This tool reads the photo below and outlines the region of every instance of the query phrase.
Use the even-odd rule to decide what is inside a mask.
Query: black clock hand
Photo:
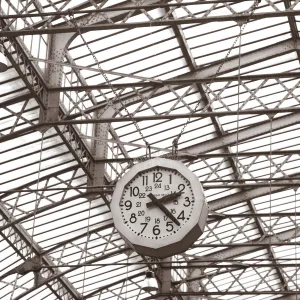
[[[179,222],[173,215],[159,200],[151,193],[147,195],[151,200],[153,204],[162,210],[165,214],[166,215],[177,225],[180,226],[180,224]]]
[[[159,199],[157,199],[160,203],[167,202],[173,200],[174,200],[180,196],[181,194],[182,196],[182,192],[175,192],[177,193],[173,193],[166,195]],[[153,207],[155,204],[153,202],[149,202],[146,204],[147,208]]]

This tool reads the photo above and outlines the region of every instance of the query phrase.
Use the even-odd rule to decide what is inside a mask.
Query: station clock
[[[137,164],[130,169],[117,183],[112,199],[111,206],[111,210],[116,228],[126,241],[137,253],[155,257],[162,258],[181,253],[187,250],[203,232],[205,226],[208,210],[202,187],[197,177],[183,164],[177,161],[161,158],[156,158]]]

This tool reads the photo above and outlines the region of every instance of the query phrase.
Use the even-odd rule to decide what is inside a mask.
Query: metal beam
[[[165,299],[165,297],[174,297],[183,296],[181,297],[193,296],[204,297],[204,298],[212,296],[222,295],[229,296],[229,295],[233,296],[242,295],[240,296],[261,295],[259,296],[266,295],[286,295],[291,296],[300,295],[300,292],[292,291],[279,291],[281,290],[274,291],[276,290],[270,291],[246,291],[236,290],[238,291],[212,292],[181,292],[161,293],[153,294],[153,295],[149,297],[143,298],[144,300],[159,299]]]
[[[220,262],[213,262],[209,264],[202,262],[193,262],[187,265],[183,264],[184,265],[171,266],[172,262],[168,263],[170,264],[165,266],[166,262],[163,258],[160,262],[162,265],[162,269],[180,269],[203,268],[208,269],[217,268],[215,269],[229,268],[231,267],[236,268],[240,267],[245,268],[250,268],[248,267],[254,268],[277,267],[288,268],[295,267],[295,263],[279,263],[275,262],[269,263],[252,263],[234,262],[234,261],[227,263],[220,264]],[[141,263],[121,263],[109,264],[111,263],[97,264],[97,263],[92,266],[99,266],[101,267],[114,265],[117,266],[123,266],[144,265]],[[62,267],[72,267],[76,265],[70,264],[64,264],[62,265],[58,265],[57,268]],[[51,269],[55,267],[46,267]],[[153,264],[152,262],[147,265]],[[89,264],[85,266],[90,266]]]
[[[86,145],[82,142],[80,142],[81,140],[76,130],[71,125],[67,126],[67,130],[70,132],[70,136],[71,136],[70,140],[74,140],[78,146],[78,149],[74,150],[71,143],[68,140],[64,135],[65,131],[63,131],[57,126],[57,122],[53,122],[51,126],[52,127],[53,126],[60,137],[61,139],[69,150],[72,155],[82,169],[89,178],[92,176],[89,169],[89,166],[93,160],[93,158],[89,151],[89,150]],[[40,124],[40,126],[44,125],[45,126],[49,126],[48,122],[43,124]],[[85,156],[86,160],[82,160]],[[77,154],[80,153],[80,156]]]
[[[7,223],[3,225],[3,229],[10,227],[14,229],[22,241],[27,244],[28,249],[32,250],[35,255],[45,255],[44,251],[32,240],[32,238],[20,224],[16,224],[21,221],[21,219],[15,220],[10,214],[3,203],[0,202],[0,213],[5,219]],[[75,171],[79,166],[73,166],[53,173],[42,177],[39,180],[39,182],[47,181],[49,179],[53,177],[61,175],[71,171]],[[65,290],[69,292],[73,299],[81,299],[79,298],[75,298],[74,295],[79,295],[76,290],[68,281],[68,280],[63,277],[60,279],[60,283],[65,287]],[[38,180],[35,180],[18,187],[22,189],[27,187],[28,188],[33,185],[37,183]],[[50,266],[54,265],[51,260],[46,254],[44,261],[44,263]],[[0,196],[0,200],[4,199],[6,197],[14,193],[14,191],[9,191]],[[51,284],[46,284],[52,291],[55,295],[58,291],[53,290]],[[59,205],[66,201],[58,202],[52,204],[53,208]],[[35,213],[30,213],[24,216],[25,219],[31,215],[31,216]],[[40,211],[41,213],[40,209],[37,211],[37,215]],[[29,188],[28,193],[32,192]],[[31,249],[31,243],[33,245]],[[41,208],[43,210],[47,209]],[[50,207],[46,208],[49,209]]]
[[[181,154],[180,152],[195,154],[200,153],[204,153],[216,150],[228,145],[233,145],[236,141],[236,132],[232,133],[228,133],[221,138],[215,138],[210,140],[206,142],[199,143],[199,144],[184,148],[178,153]],[[271,130],[270,121],[264,121],[245,129],[239,130],[239,142],[240,142],[262,135],[270,132]],[[289,114],[289,115],[273,119],[272,124],[272,132],[300,123],[300,113],[293,114]]]
[[[229,159],[230,164],[234,172],[236,180],[240,177],[240,174],[238,166],[237,166],[235,161],[231,155]],[[280,269],[281,268],[276,268],[277,273],[279,277],[284,290],[288,290],[288,286],[284,277]],[[265,235],[263,224],[262,226],[261,219],[257,218],[255,218],[255,222],[257,227],[261,234],[261,235]],[[254,205],[252,199],[247,201],[249,207],[252,212],[256,213],[256,210]],[[239,75],[235,77],[238,82],[239,85],[244,79],[241,78],[244,77]],[[224,132],[221,125],[219,125],[220,130],[218,132],[223,138]],[[275,257],[272,247],[269,247],[269,251],[273,258],[274,257]],[[229,154],[231,154],[231,150],[228,144],[225,148]],[[245,189],[242,187],[240,192],[244,193]],[[219,122],[216,124],[220,124]],[[239,63],[240,65],[240,60]]]
[[[58,129],[58,125],[69,125],[69,127],[73,124],[104,123],[118,122],[131,121],[128,117],[121,117],[117,118],[105,118],[97,119],[75,120],[62,120],[55,122],[48,122],[42,123],[28,127],[4,136],[0,137],[1,142],[9,140],[18,136],[32,132],[44,126],[52,126]],[[201,153],[209,152],[235,143],[236,141],[236,132],[228,134],[225,134],[221,137],[212,139],[208,141],[179,150],[179,155],[189,154],[194,155]],[[268,114],[286,112],[297,112],[283,117],[277,118],[273,120],[272,131],[276,131],[283,128],[297,124],[300,122],[300,113],[298,108],[288,108],[286,109],[252,110],[246,111],[240,111],[239,114],[250,115]],[[239,130],[239,141],[243,141],[270,132],[270,121],[265,121],[245,129]],[[169,119],[188,118],[187,114],[180,115],[176,114],[174,115],[159,115],[155,116],[133,117],[135,120],[140,121],[158,119]],[[232,111],[228,112],[210,112],[198,113],[193,115],[194,118],[217,116],[237,115],[237,111]],[[89,154],[88,159],[84,164],[79,163],[86,169],[86,165],[90,163],[92,157],[89,151],[84,144],[82,151]],[[77,132],[75,132],[77,137],[79,142],[80,138]],[[63,134],[58,130],[59,135],[63,138]],[[67,140],[64,137],[64,139],[67,144]],[[79,156],[77,161],[80,161]],[[72,154],[75,156],[76,153]]]
[[[179,43],[181,49],[188,65],[192,72],[197,72],[197,65],[187,41],[181,26],[172,26],[173,29]],[[209,94],[208,96],[201,83],[198,81],[196,85],[200,94],[200,100],[201,98],[205,101],[205,106],[208,106],[208,111],[212,113],[214,112],[212,106],[208,104],[210,104]],[[219,120],[216,116],[211,116],[211,120],[217,133],[218,137],[222,137],[224,133],[223,128]],[[238,178],[240,173],[238,168],[232,156],[229,157],[229,162],[234,174],[235,178]],[[224,152],[230,154],[231,150],[228,146],[224,147]],[[175,20],[177,17],[175,12],[173,12],[172,16]],[[209,83],[214,79],[209,78]],[[240,76],[238,76],[236,80],[240,80]]]
[[[244,110],[236,111],[213,111],[190,114],[191,113],[177,114],[160,115],[144,116],[118,117],[107,117],[91,119],[73,120],[60,120],[53,122],[48,122],[42,123],[46,126],[47,124],[48,126],[78,124],[98,124],[120,122],[130,122],[134,120],[138,122],[144,121],[155,120],[170,120],[186,118],[195,118],[218,117],[226,116],[247,115],[270,115],[284,113],[294,113],[292,114],[300,113],[300,108],[288,107],[287,108],[265,109]]]
[[[282,288],[284,290],[290,290],[289,287],[288,283],[282,272],[282,270],[279,266],[275,267],[277,274],[281,282]],[[261,218],[256,218],[255,221],[256,224],[261,235],[261,236],[265,236],[267,233],[265,228],[262,222]],[[268,251],[270,256],[275,263],[277,264],[278,262],[276,259],[276,255],[274,251],[272,246],[269,245],[268,247]],[[257,214],[257,211],[255,206],[252,200],[250,200],[249,199],[248,204],[251,210],[254,214]]]
[[[138,5],[134,6],[132,1],[127,1],[113,5],[106,9],[112,8],[104,13],[100,11],[102,10],[97,9],[98,12],[91,12],[91,15],[85,15],[76,19],[77,24],[93,24],[106,23],[108,19],[113,22],[117,22],[122,21],[125,17],[126,19],[129,13],[131,17],[144,13],[142,9],[138,7],[147,6],[144,11],[148,11],[152,9],[150,5],[156,5],[161,3],[161,0],[144,0],[142,5]],[[86,1],[76,6],[72,7],[72,11],[77,12],[75,11],[80,11],[82,15],[89,10],[85,9],[91,7],[91,1]],[[45,18],[45,19],[35,24],[35,28],[42,26],[46,23],[49,18]],[[97,4],[101,4],[102,0],[94,0],[93,2]],[[60,27],[64,26],[68,26],[69,24],[65,23],[57,25],[55,25]],[[69,15],[69,11],[62,11],[62,16],[67,12],[67,15]],[[52,21],[59,19],[59,16],[55,16]],[[172,1],[170,0],[164,0],[165,3]],[[130,12],[128,11],[130,8]],[[247,0],[245,1],[251,1]]]
[[[209,260],[218,261],[222,261],[228,258],[236,256],[237,254],[242,255],[250,252],[259,250],[263,247],[259,246],[255,247],[251,246],[247,247],[246,245],[244,246],[238,247],[231,249],[222,250],[214,253],[214,254],[206,256],[201,257],[201,263],[204,263],[206,259]],[[288,230],[290,231],[283,232],[277,235],[281,240],[291,239],[295,233],[295,230]],[[106,288],[104,287],[95,291],[84,297],[84,299],[101,292],[101,291]],[[268,243],[277,238],[275,237],[266,237],[260,242]],[[173,292],[171,293],[167,293],[168,296],[171,297],[175,294]],[[126,278],[125,279],[118,281],[118,283],[125,282]],[[194,260],[190,260],[191,263]],[[190,280],[188,281],[193,280],[193,279],[188,279]],[[290,300],[288,299],[283,299],[286,300]],[[194,279],[196,280],[199,278]]]
[[[74,267],[72,267],[65,271],[58,273],[58,272],[54,274],[51,278],[47,278],[42,282],[38,284],[34,287],[28,289],[28,290],[21,294],[17,296],[14,300],[18,300],[21,299],[27,295],[38,289],[42,286],[53,281],[58,280],[63,276],[82,267],[82,265],[88,264],[92,264],[102,260],[105,260],[116,255],[121,254],[131,249],[129,248],[123,248],[117,251],[112,251],[107,254],[103,255],[99,257],[93,258],[85,262]],[[83,298],[80,295],[80,298],[74,298],[79,300]],[[144,273],[145,272],[141,273],[144,274]]]
[[[40,111],[46,110],[46,106],[44,102],[45,93],[47,93],[47,89],[44,77],[36,66],[28,57],[30,54],[21,40],[13,37],[8,37],[11,46],[4,50],[6,55],[17,72],[22,79],[32,96],[40,106]],[[66,145],[70,150],[74,157],[87,173],[89,177],[88,166],[93,159],[88,148],[82,140],[78,137],[78,133],[72,126],[68,126],[68,130],[73,139],[76,140],[77,148],[81,150],[81,156],[79,157],[76,152],[70,144],[67,139],[63,138],[63,132],[56,126],[55,128],[57,132],[63,139]],[[39,130],[44,130],[43,125],[39,124],[31,126],[0,137],[0,143],[17,137],[26,134]],[[65,114],[62,108],[60,108],[59,113],[62,119],[65,115]],[[29,77],[24,75],[22,69],[25,69],[30,75]],[[1,25],[6,26],[5,20],[1,20]],[[15,55],[19,59],[15,60]],[[21,68],[21,64],[25,65]]]
[[[85,79],[80,72],[80,69],[74,68],[74,72],[76,75],[78,79],[78,81],[81,85],[82,86],[87,86],[87,83]],[[97,102],[97,101],[94,95],[91,91],[88,91],[86,89],[83,91],[87,91],[87,93],[88,96],[91,102],[95,105]],[[65,51],[65,56],[68,62],[72,65],[74,65],[75,64],[73,60],[73,59],[68,51]],[[49,87],[48,90],[56,91],[64,92],[65,91],[60,89],[65,89],[65,87],[57,87],[57,89],[55,90],[55,87]]]
[[[194,83],[199,84],[215,82],[224,82],[237,81],[239,80],[238,76],[222,76],[224,77],[210,78],[199,78],[183,79],[179,78],[175,80],[167,80],[159,82],[147,81],[133,82],[118,84],[112,84],[113,88],[119,89],[123,88],[140,87],[159,87],[171,85],[189,85]],[[270,79],[291,78],[291,79],[300,78],[300,72],[284,72],[282,73],[263,74],[249,75],[244,75],[240,76],[241,81],[250,81],[266,79]],[[57,87],[51,87],[47,90],[54,91],[66,92],[71,91],[88,91],[102,89],[110,89],[111,87],[106,84],[90,85],[84,84],[79,85],[81,86]],[[81,68],[75,65],[70,65],[74,70],[77,75],[76,70]],[[53,62],[48,61],[52,64]]]
[[[57,202],[52,203],[44,206],[24,215],[24,216],[17,218],[16,218],[12,221],[7,222],[4,226],[0,226],[0,231],[2,231],[17,224],[19,224],[24,221],[33,218],[31,217],[35,217],[40,214],[47,211],[65,204],[79,199],[88,197],[94,195],[94,196],[99,194],[101,192],[85,192],[62,200]]]
[[[165,20],[152,20],[141,22],[112,23],[92,25],[83,26],[79,25],[79,28],[82,33],[101,30],[125,29],[155,26],[168,26],[190,24],[205,24],[213,22],[219,22],[238,21],[243,22],[248,19],[253,20],[258,20],[266,18],[288,17],[293,16],[300,16],[300,10],[288,10],[286,11],[266,12],[262,13],[248,14],[237,14],[217,16],[206,16],[202,18],[191,18],[181,19],[171,20],[173,19]],[[66,33],[76,33],[76,28],[68,26],[60,27],[58,26],[56,27],[40,29],[29,29],[15,30],[9,31],[5,30],[0,32],[0,37],[13,37],[31,35],[53,34]]]
[[[46,123],[42,123],[34,125],[15,131],[14,132],[0,137],[0,143],[28,134],[33,133],[39,130],[41,130],[46,126],[50,126],[55,128],[58,134],[69,150],[73,155],[73,156],[78,163],[80,167],[84,170],[87,176],[91,177],[88,167],[93,159],[86,146],[81,143],[79,136],[74,128],[69,124],[68,129],[73,140],[77,142],[78,146],[77,153],[73,148],[65,137],[63,133],[55,123],[50,124]],[[78,149],[81,150],[81,157],[77,155]],[[80,159],[85,157],[87,158],[83,161]]]
[[[14,224],[13,227],[19,236],[26,244],[32,251],[35,255],[40,256],[43,250],[42,249],[33,239],[27,232],[23,227],[22,225],[18,224]],[[60,277],[58,280],[63,287],[66,291],[68,293],[75,299],[80,299],[81,297],[77,291],[73,286],[67,279],[66,277]],[[0,202],[0,213],[6,221],[7,222],[12,221],[15,219],[14,218],[7,209],[4,204]],[[49,256],[45,255],[42,258],[43,263],[48,266],[52,266],[54,265],[52,260]]]
[[[240,256],[263,249],[267,245],[271,245],[279,240],[283,242],[290,240],[296,237],[300,236],[299,227],[298,230],[292,229],[270,236],[265,236],[257,241],[252,243],[249,245],[242,246],[238,247],[228,248],[227,249],[215,252],[209,255],[203,256],[202,255],[201,259],[204,263],[206,259],[210,261],[212,260],[216,260],[220,261],[235,257]],[[192,262],[197,258],[189,260]]]
[[[15,131],[11,133],[4,135],[0,136],[0,143],[16,138],[20,136],[22,136],[31,133],[35,132],[41,128],[42,126],[38,124],[30,126],[29,126],[25,128],[18,130]]]
[[[240,64],[241,68],[270,59],[276,57],[289,53],[298,49],[300,49],[300,40],[298,39],[296,43],[291,39],[283,41],[258,49],[242,54],[241,57]],[[200,68],[195,72],[188,73],[172,78],[172,80],[181,79],[193,79],[197,78],[201,79],[203,78],[214,77],[223,59],[215,62],[206,67]],[[220,69],[219,75],[233,71],[238,70],[239,64],[239,56],[237,55],[226,60],[223,65],[221,71]]]
[[[241,58],[240,64],[242,68],[263,61],[289,53],[296,50],[296,49],[300,49],[300,43],[299,39],[296,45],[292,39],[289,39],[257,50],[255,50],[242,55]],[[153,94],[154,90],[153,88],[149,88],[139,89],[139,96],[134,92],[119,96],[120,100],[128,106],[137,103],[141,101],[141,98],[148,98],[152,93],[153,97],[162,95],[170,92],[170,89],[167,87],[162,87],[157,89],[155,93]],[[217,71],[222,60],[214,63],[206,67],[199,69],[194,72],[189,72],[173,78],[170,80],[190,80],[201,79],[205,78],[214,77]],[[231,58],[227,59],[219,73],[219,75],[233,71],[238,69],[239,64],[239,60],[238,56],[234,56]],[[106,105],[106,103],[101,103],[85,110],[84,113],[86,114],[90,113],[99,109],[103,109]],[[73,119],[81,116],[83,113],[78,113],[67,116],[66,119]],[[114,100],[114,105],[118,104],[118,100]]]
[[[259,250],[265,246],[263,245],[277,241],[277,237],[284,242],[285,241],[291,239],[295,233],[295,230],[289,230],[278,234],[276,238],[276,236],[266,237],[260,241],[257,241],[250,245],[241,246],[216,252],[214,254],[202,257],[201,259],[201,263],[205,263],[206,260],[221,261],[231,257],[235,257],[237,252],[240,255],[251,252]],[[105,289],[105,286],[95,291],[82,298],[84,299],[88,298],[93,295],[95,295]],[[90,260],[95,262],[97,261],[101,261],[102,259],[97,258]],[[126,278],[125,279],[118,281],[118,283],[125,282]],[[64,274],[70,272],[70,270],[66,270],[68,271],[63,272]],[[121,249],[122,252],[126,251],[126,249]],[[168,295],[172,296],[173,294],[171,293]],[[92,262],[87,262],[88,265]],[[189,260],[192,262],[194,260]],[[78,268],[78,266],[73,268]],[[257,243],[257,246],[254,244]],[[262,244],[263,246],[258,245]],[[299,235],[299,231],[297,235]]]
[[[287,186],[278,186],[268,185],[270,186],[259,187],[240,192],[214,200],[209,203],[210,210],[214,211],[227,207],[240,203],[248,201],[256,198],[259,197],[267,195],[271,193],[275,193],[279,192],[288,188]],[[286,179],[282,179],[282,181],[278,180],[275,183],[280,182],[283,184],[288,184],[291,182],[289,181],[293,179],[293,176],[290,176],[290,177]]]
[[[199,153],[196,155],[187,154],[189,153],[184,154],[181,152],[182,154],[177,156],[178,159],[186,161],[192,161],[197,159],[220,158],[248,157],[259,156],[270,156],[270,151],[260,151],[254,152],[243,152],[235,153],[237,152],[223,153]],[[127,162],[140,161],[140,157],[116,158],[109,159],[109,158],[105,159],[101,159],[96,157],[96,160],[100,162],[105,162],[110,163],[115,162],[122,163]],[[272,151],[272,155],[279,155],[283,156],[287,155],[300,154],[300,150],[278,150]],[[235,181],[237,180],[214,180],[209,182],[240,182],[241,180]],[[172,153],[170,149],[151,147],[151,149],[156,150],[163,151]],[[243,181],[266,181],[266,178],[258,178],[256,179],[243,179]],[[136,144],[131,146],[133,146],[141,148],[145,148],[144,145]],[[270,178],[267,180],[273,181],[277,180],[277,178]],[[165,159],[173,155],[164,155]],[[119,142],[125,145],[128,143]]]
[[[276,299],[279,300],[298,300],[300,299],[300,295],[299,292],[295,292],[295,294],[293,295],[287,295]]]
[[[21,95],[5,101],[0,103],[0,108],[4,108],[8,106],[13,105],[20,102],[24,102],[24,101],[32,99],[33,97],[30,93],[26,93],[28,94]],[[1,82],[0,84],[1,86]]]
[[[24,250],[24,248],[20,251],[19,249],[20,245],[19,241],[18,241],[20,238],[17,232],[16,232],[12,230],[10,231],[10,235],[9,237],[5,236],[2,232],[0,234],[5,241],[10,245],[17,255],[19,255],[24,261],[26,260],[26,256],[22,253],[22,250]],[[62,296],[58,294],[58,290],[55,289],[52,285],[48,283],[47,286],[59,300],[63,300]],[[12,237],[15,236],[15,239]],[[29,249],[28,245],[27,248],[28,249]],[[18,244],[18,246],[15,245]],[[24,245],[20,246],[23,247],[23,246]],[[4,276],[6,277],[5,274]],[[2,282],[2,279],[1,280]]]
[[[144,4],[133,6],[127,6],[113,5],[105,8],[97,9],[87,9],[81,10],[77,8],[76,9],[72,9],[72,13],[77,14],[83,14],[98,13],[102,13],[116,11],[133,10],[140,9],[144,9],[167,8],[187,6],[191,6],[204,4],[207,5],[208,1],[198,1],[196,2],[172,3],[161,3],[149,5],[144,5]],[[1,16],[3,19],[26,18],[34,17],[57,16],[68,16],[70,12],[65,10],[66,11],[52,12],[27,13],[21,14],[13,14],[9,15]],[[254,1],[252,0],[209,0],[209,5],[210,4],[225,3],[232,2],[233,4],[241,2],[250,1]],[[98,0],[94,2],[99,2]],[[153,2],[158,2],[157,0]]]
[[[204,258],[203,262],[205,262],[205,259],[210,260],[217,260],[217,261],[239,255],[242,255],[249,252],[258,250],[264,247],[258,244],[262,244],[262,245],[271,243],[277,241],[278,236],[278,238],[283,241],[291,239],[295,233],[295,230],[290,230],[277,234],[277,237],[266,237],[257,243],[258,245],[253,244],[249,245],[241,246],[224,250],[218,251],[211,255],[203,257]],[[52,279],[48,279],[43,283],[34,288],[32,288],[25,294],[28,294],[43,285],[52,280],[59,278],[59,277],[68,273],[81,267],[81,263],[80,265],[71,268],[65,271],[60,274],[55,275]],[[105,256],[92,259],[85,264],[90,264],[95,263],[102,260],[114,255],[118,253],[123,253],[129,249],[125,248],[118,251],[113,252]],[[122,281],[126,281],[126,277],[125,279]]]
[[[12,194],[16,192],[13,190],[22,190],[29,187],[33,185],[35,185],[39,182],[46,181],[51,178],[54,177],[64,174],[68,172],[77,170],[80,167],[76,166],[72,166],[67,168],[66,168],[50,174],[40,177],[40,178],[33,181],[27,183],[18,187],[17,187],[11,191],[12,190],[9,190],[0,196],[0,201]]]
[[[299,38],[299,34],[296,21],[295,16],[290,16],[289,15],[288,20],[290,26],[292,37],[292,38],[296,44]],[[289,0],[283,0],[284,4],[286,10],[288,10],[291,5],[291,1]],[[297,51],[297,55],[299,63],[300,65],[300,52],[298,49]]]
[[[243,183],[239,183],[244,179],[234,180],[238,184],[225,184],[231,181],[214,181],[223,184],[210,184],[213,182],[207,181],[201,182],[204,190],[215,189],[229,189],[246,188],[248,189],[256,187],[270,187],[270,185],[273,187],[283,187],[284,189],[293,188],[291,187],[298,188],[300,185],[300,181],[290,181],[294,178],[285,178],[286,181],[278,179],[275,180],[271,179],[270,182],[264,183],[259,180],[251,180],[256,182],[251,184],[251,183],[247,184]],[[45,189],[31,189],[30,192],[49,191],[66,191],[75,189],[78,190],[87,190],[86,193],[91,192],[98,194],[104,192],[108,194],[113,194],[114,185],[90,185],[86,187],[61,188]],[[1,191],[1,193],[11,192],[16,193],[26,192],[28,190],[18,189],[12,189],[14,190]]]

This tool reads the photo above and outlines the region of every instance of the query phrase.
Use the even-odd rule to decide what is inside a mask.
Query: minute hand
[[[156,206],[162,210],[176,225],[180,226],[180,224],[179,222],[167,208],[157,199],[156,198],[152,193],[151,193],[147,195],[151,200],[155,206]]]
[[[172,193],[164,196],[161,198],[156,200],[159,201],[160,203],[167,202],[173,200],[174,200],[179,197],[182,193],[183,192],[175,192],[177,193]],[[155,206],[155,204],[153,202],[149,202],[146,204],[147,208],[149,208]]]

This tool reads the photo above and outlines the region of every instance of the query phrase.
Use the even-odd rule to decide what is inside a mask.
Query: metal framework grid
[[[0,76],[0,299],[176,299],[180,300],[211,299],[300,299],[298,276],[299,272],[299,208],[300,162],[299,158],[300,102],[299,90],[300,78],[299,0],[224,1],[94,0],[54,0],[1,0],[0,34],[9,63],[9,70]],[[109,208],[110,198],[115,183],[132,165],[145,157],[147,147],[144,140],[150,143],[152,156],[172,156],[172,142],[190,117],[190,121],[180,139],[176,158],[185,163],[199,178],[203,185],[210,210],[205,232],[187,252],[167,260],[155,260],[137,255],[124,242],[114,227]],[[153,269],[161,286],[158,294],[145,293],[140,289],[147,268]],[[142,134],[138,133],[133,122],[137,122]],[[29,270],[25,270],[29,261],[34,261]],[[101,76],[104,71],[111,84]],[[246,27],[239,37],[241,25]],[[231,50],[235,38],[239,41]]]

